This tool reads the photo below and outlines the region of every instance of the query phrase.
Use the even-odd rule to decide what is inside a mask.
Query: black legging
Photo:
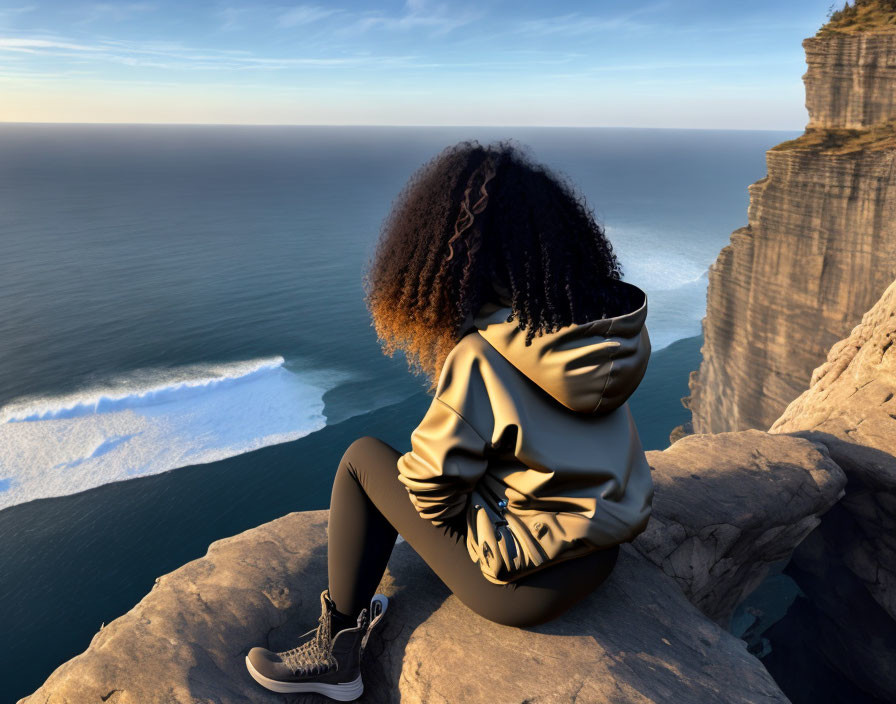
[[[551,620],[588,595],[609,576],[618,558],[619,546],[557,563],[507,585],[494,584],[483,576],[478,565],[470,559],[465,542],[466,523],[464,514],[457,515],[450,524],[439,528],[418,514],[398,476],[397,461],[402,454],[376,437],[364,436],[354,441],[342,456],[334,481],[329,517],[328,570],[330,596],[341,613],[355,616],[369,603],[384,573],[398,534],[403,537],[453,593],[468,607],[489,620],[506,625],[521,627],[537,625]]]

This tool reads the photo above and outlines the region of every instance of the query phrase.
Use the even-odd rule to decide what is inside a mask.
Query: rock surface
[[[848,475],[851,486],[839,507],[850,514],[858,530],[855,542],[843,553],[846,563],[890,616],[896,619],[896,456],[896,371],[896,286],[894,282],[848,337],[833,346],[825,363],[813,372],[810,388],[791,403],[768,432],[796,434],[827,445],[831,454]]]
[[[690,395],[681,400],[691,411],[693,433],[714,433],[752,428],[767,429],[808,385],[813,369],[822,363],[830,346],[846,336],[896,276],[896,150],[888,148],[865,149],[846,154],[829,153],[819,148],[770,149],[766,155],[768,175],[751,185],[747,225],[736,230],[709,270],[707,309],[702,325],[704,337],[701,366],[689,376]],[[806,81],[810,124],[842,125],[896,117],[895,35],[868,36],[860,34],[817,37],[804,41],[809,65]]]
[[[768,176],[750,186],[749,225],[735,231],[709,270],[707,313],[702,322],[704,339],[700,368],[690,375],[686,405],[691,411],[695,433],[721,432],[751,428],[767,429],[780,415],[789,402],[807,388],[813,369],[820,364],[831,346],[848,334],[896,275],[896,171],[892,149],[831,156],[804,150],[767,151]]]
[[[857,33],[853,34],[837,34],[808,38],[803,41],[808,69],[803,77],[806,93],[806,104],[810,117],[807,127],[833,127],[862,128],[896,115],[896,33]]]
[[[891,664],[896,661],[896,456],[896,295],[895,281],[847,338],[832,346],[825,362],[813,372],[810,388],[793,401],[768,431],[773,434],[786,433],[826,444],[832,457],[849,477],[845,496],[824,518],[821,526],[796,551],[788,571],[806,594],[819,615],[816,619],[818,633],[811,644],[862,689],[888,701],[896,701],[896,675]]]
[[[444,587],[404,541],[397,545],[380,590],[392,599],[386,620],[371,639],[364,659],[365,702],[506,702],[613,701],[617,702],[718,701],[723,702],[786,701],[768,674],[739,641],[703,617],[665,575],[627,545],[610,580],[564,618],[533,629],[514,629],[489,622],[470,611]],[[249,647],[260,644],[277,649],[289,647],[292,638],[314,625],[319,614],[319,593],[326,585],[326,510],[290,515],[210,546],[208,555],[168,574],[133,610],[100,630],[87,651],[59,668],[27,702],[66,702],[105,701],[111,704],[167,702],[281,702],[290,699],[265,691],[250,678],[243,663]],[[304,701],[324,701],[321,697],[304,695]]]
[[[646,530],[634,542],[635,547],[676,581],[691,601],[727,630],[733,609],[764,580],[772,564],[788,559],[793,549],[819,524],[821,516],[842,496],[846,479],[840,468],[831,460],[824,445],[777,436],[755,430],[716,434],[698,434],[684,437],[664,451],[647,453],[652,466],[656,491],[653,514]]]
[[[751,431],[716,436],[689,436],[668,451],[647,453],[658,487],[654,518],[635,546],[625,545],[613,576],[587,599],[553,622],[527,630],[504,627],[477,616],[452,595],[405,541],[398,541],[380,590],[393,600],[383,626],[372,636],[364,663],[365,702],[724,702],[787,701],[761,664],[746,651],[745,643],[726,632],[688,601],[685,592],[711,614],[727,614],[733,601],[750,589],[769,561],[784,555],[840,493],[844,476],[823,452],[808,440]],[[278,702],[285,698],[268,693],[249,678],[242,661],[252,645],[283,649],[317,621],[320,591],[326,586],[326,510],[290,515],[211,545],[207,555],[165,576],[136,607],[98,632],[87,651],[61,666],[27,702],[107,701],[111,704],[167,702]]]
[[[896,538],[896,379],[891,345],[896,336],[896,168],[892,121],[896,114],[896,32],[822,33],[803,42],[809,67],[804,77],[810,119],[805,136],[767,151],[768,176],[751,185],[747,226],[737,229],[710,269],[701,366],[689,378],[690,395],[681,400],[691,411],[691,421],[671,431],[670,441],[692,432],[715,433],[752,428],[809,439],[823,446],[848,477],[846,493],[796,549],[785,572],[802,590],[787,617],[775,626],[772,660],[766,659],[784,689],[804,703],[833,695],[823,685],[807,687],[807,678],[834,686],[844,683],[882,701],[896,701]]]

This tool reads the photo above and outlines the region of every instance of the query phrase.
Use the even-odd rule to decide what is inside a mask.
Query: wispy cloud
[[[37,5],[21,5],[23,6],[12,7],[8,7],[0,9],[0,15],[18,15],[27,13],[32,12],[37,9]]]
[[[235,7],[231,6],[222,8],[217,13],[220,20],[220,29],[226,31],[240,30],[243,26],[242,19],[247,15],[254,11],[252,7]]]
[[[650,78],[633,79],[629,76],[625,76],[626,83],[670,85],[669,77],[656,75],[671,71],[674,72],[674,85],[697,84],[705,84],[707,80],[705,71],[716,75],[721,68],[742,69],[751,69],[757,66],[781,66],[781,61],[776,56],[754,60],[727,60],[723,61],[713,60],[684,62],[668,61],[625,64],[609,64],[580,66],[574,71],[545,73],[543,77],[552,80],[583,81],[611,77],[615,74],[643,74]],[[728,80],[723,73],[719,79],[724,82]]]
[[[434,36],[442,35],[469,24],[482,17],[484,13],[445,4],[431,6],[427,3],[420,0],[409,0],[406,4],[404,13],[392,15],[376,11],[362,13],[357,19],[343,28],[343,33],[354,34],[365,33],[373,29],[384,31],[394,31],[405,32],[413,30],[430,30],[430,34]]]
[[[636,20],[637,16],[654,15],[659,10],[670,5],[668,0],[662,1],[634,8],[622,14],[605,16],[601,15],[584,15],[578,12],[561,15],[529,19],[510,25],[510,31],[514,33],[547,36],[563,35],[576,36],[586,35],[608,30],[624,30],[641,31],[654,28],[656,23],[647,23]]]
[[[533,120],[582,114],[584,102],[601,97],[593,115],[614,114],[614,104],[643,104],[646,114],[662,116],[676,106],[677,93],[702,99],[726,86],[752,86],[754,82],[787,80],[792,99],[802,110],[799,76],[804,68],[798,39],[815,26],[819,11],[808,6],[821,0],[801,0],[795,3],[683,3],[672,0],[645,0],[580,3],[476,3],[472,0],[350,0],[43,0],[0,0],[0,96],[21,81],[22,95],[31,91],[38,106],[52,79],[76,93],[82,84],[109,103],[128,91],[147,97],[147,105],[162,104],[164,95],[193,96],[243,86],[221,101],[220,111],[242,115],[248,104],[267,105],[275,111],[288,104],[327,106],[323,120],[338,114],[351,121],[369,105],[407,121],[404,109],[431,120],[434,109],[447,120],[468,119],[454,105],[473,95],[495,115],[531,114]],[[35,107],[35,114],[66,113],[67,107]],[[0,99],[0,107],[14,115],[13,101]],[[392,95],[402,97],[393,107],[386,107]],[[169,114],[152,106],[147,115]],[[415,101],[409,95],[434,97]],[[105,115],[104,102],[95,113]],[[449,108],[436,110],[439,101]]]
[[[145,2],[117,2],[113,3],[94,3],[86,7],[86,15],[73,23],[78,25],[98,22],[121,22],[146,13],[155,11],[159,8],[156,4]]]
[[[285,28],[310,24],[340,12],[341,10],[307,5],[299,5],[288,10],[279,15],[277,22],[278,26]]]
[[[523,21],[518,23],[511,28],[511,32],[538,36],[561,35],[573,36],[592,35],[600,31],[613,30],[645,30],[649,25],[633,21],[629,15],[610,17],[593,17],[583,16],[578,13],[571,13],[561,16],[542,18]]]
[[[84,51],[102,51],[98,47],[64,41],[27,38],[22,38],[0,37],[0,51],[18,51],[30,53],[37,53],[48,50],[54,50],[58,49]]]
[[[318,68],[404,66],[416,66],[420,57],[413,55],[379,55],[359,54],[344,56],[303,56],[263,57],[244,50],[221,50],[199,49],[172,42],[144,42],[120,40],[103,40],[94,44],[83,44],[60,38],[26,38],[0,37],[0,51],[19,52],[78,58],[88,57],[93,61],[105,61],[127,66],[171,70],[231,71],[260,70],[283,70],[310,67]]]
[[[23,5],[21,6],[0,8],[0,23],[8,24],[22,16],[35,11],[38,7],[35,5]]]
[[[74,69],[68,69],[60,71],[31,71],[23,70],[13,71],[6,69],[0,69],[0,80],[10,81],[31,80],[56,80],[75,77],[88,76],[93,74],[89,71],[82,71]]]

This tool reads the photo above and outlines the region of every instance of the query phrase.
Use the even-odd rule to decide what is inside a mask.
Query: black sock
[[[345,614],[335,609],[331,613],[331,630],[334,635],[340,631],[349,628],[353,628],[357,626],[357,617]]]

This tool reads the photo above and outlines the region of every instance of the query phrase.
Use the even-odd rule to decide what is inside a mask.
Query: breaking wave
[[[230,385],[243,383],[267,372],[275,371],[283,366],[285,359],[279,356],[266,359],[211,365],[186,366],[170,370],[150,372],[136,372],[103,386],[66,395],[46,398],[36,397],[20,400],[0,409],[0,422],[22,422],[66,418],[179,401]]]
[[[163,370],[140,370],[67,395],[21,398],[0,408],[0,508],[39,498],[71,494],[114,481],[155,474],[184,466],[211,462],[273,444],[295,440],[325,427],[323,394],[347,378],[346,374],[330,370],[293,369],[279,356],[230,363],[195,365]]]

